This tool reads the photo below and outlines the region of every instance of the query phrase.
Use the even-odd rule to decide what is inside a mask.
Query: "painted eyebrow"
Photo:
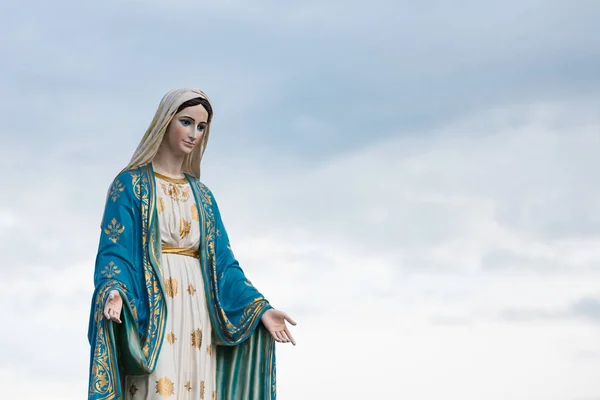
[[[186,118],[191,120],[195,122],[195,121],[192,117],[185,115],[183,115],[179,118]],[[198,122],[200,123],[207,124],[207,121],[200,121],[202,122]]]

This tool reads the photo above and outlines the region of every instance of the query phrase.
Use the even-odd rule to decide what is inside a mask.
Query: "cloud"
[[[287,311],[300,322],[293,333],[300,344],[295,349],[279,347],[280,395],[292,398],[309,396],[312,390],[354,398],[366,394],[436,398],[445,393],[471,398],[506,399],[498,375],[510,380],[513,388],[540,399],[593,394],[592,360],[576,358],[576,354],[597,351],[595,331],[581,318],[570,321],[519,314],[521,320],[532,319],[525,325],[503,310],[568,310],[581,316],[593,317],[596,301],[579,302],[597,296],[595,232],[580,228],[579,213],[595,216],[594,201],[577,203],[577,213],[560,213],[561,228],[557,232],[546,214],[533,212],[543,199],[554,198],[558,209],[571,210],[569,193],[578,192],[593,200],[599,192],[581,176],[594,173],[598,120],[590,108],[572,104],[535,105],[494,110],[464,118],[424,136],[400,136],[317,162],[291,160],[258,146],[242,158],[214,151],[205,161],[203,178],[217,197],[236,254],[249,277],[276,307]],[[59,394],[63,384],[85,389],[88,351],[86,337],[92,266],[104,196],[113,173],[92,159],[86,168],[75,173],[87,179],[72,179],[78,164],[49,154],[45,179],[36,186],[13,183],[16,195],[5,201],[12,241],[5,242],[3,252],[13,258],[15,268],[5,268],[10,279],[1,285],[2,301],[18,303],[4,315],[25,329],[4,332],[1,342],[13,344],[4,361],[14,379],[8,390],[17,393],[16,385],[37,374],[68,345],[75,355],[62,368],[70,377],[56,378],[54,390]],[[383,365],[394,360],[394,369],[358,371],[353,365]],[[360,380],[384,380],[377,388],[347,386]],[[297,386],[299,382],[319,382],[316,377],[331,371],[326,385]],[[25,244],[32,227],[36,227],[25,254],[13,250]],[[569,377],[563,386],[547,384],[559,374]],[[35,379],[25,397],[32,396],[45,381]],[[41,329],[46,333],[42,343],[37,338]],[[393,377],[406,376],[400,386]],[[488,373],[482,375],[480,365],[487,365]]]
[[[205,180],[213,189],[224,211],[225,221],[237,230],[239,224],[262,227],[266,235],[277,237],[284,235],[295,240],[317,240],[326,248],[351,243],[355,254],[383,259],[395,270],[426,270],[469,271],[483,269],[531,270],[541,273],[595,271],[600,254],[595,250],[600,218],[596,205],[600,198],[600,194],[589,182],[595,180],[596,150],[600,146],[599,121],[595,113],[581,112],[577,105],[540,104],[528,107],[490,111],[483,116],[459,122],[441,130],[418,138],[398,136],[394,139],[377,142],[361,150],[330,158],[325,162],[304,164],[292,170],[285,159],[277,159],[264,168],[253,164],[251,159],[219,159],[220,168],[205,165]],[[571,124],[567,135],[563,128],[576,118],[578,122]],[[239,179],[241,183],[234,186],[224,183]]]
[[[164,92],[174,86],[201,86],[215,103],[215,123],[203,166],[203,179],[216,195],[236,254],[252,282],[279,308],[286,310],[300,322],[294,331],[299,346],[278,348],[279,391],[282,398],[327,398],[402,397],[425,400],[443,397],[492,400],[589,398],[600,391],[597,378],[598,240],[600,228],[597,151],[600,144],[597,87],[598,5],[587,1],[567,7],[556,2],[462,3],[370,2],[308,1],[292,5],[266,1],[250,5],[234,0],[210,4],[194,2],[111,1],[100,6],[63,1],[46,4],[10,3],[2,14],[0,49],[7,60],[0,68],[2,135],[0,166],[4,172],[0,205],[1,301],[7,305],[0,314],[13,327],[0,332],[0,384],[9,398],[79,399],[86,389],[88,350],[86,335],[93,266],[104,199],[110,181],[130,157]]]
[[[508,309],[501,312],[501,317],[507,320],[517,322],[532,322],[540,320],[565,319],[581,319],[586,320],[594,324],[600,323],[600,299],[593,297],[585,297],[578,300],[567,307],[559,310],[555,309]]]

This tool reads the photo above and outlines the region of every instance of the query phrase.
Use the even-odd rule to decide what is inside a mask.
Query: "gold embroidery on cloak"
[[[113,202],[117,202],[116,201],[120,195],[120,193],[124,191],[124,186],[120,181],[119,179],[116,179],[113,184],[110,191],[110,196]]]
[[[125,228],[126,227],[122,226],[117,221],[114,217],[104,230],[104,233],[108,235],[110,240],[114,243],[116,243],[119,239],[121,234],[124,232]]]
[[[112,279],[115,275],[119,274],[121,271],[116,264],[112,261],[110,261],[108,265],[107,264],[101,272],[101,274],[106,276],[108,279]]]

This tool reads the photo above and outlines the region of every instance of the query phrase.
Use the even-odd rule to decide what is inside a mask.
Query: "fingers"
[[[118,312],[112,308],[111,307],[107,307],[104,312],[104,317],[105,315],[106,319],[115,321],[116,322],[121,323],[119,316],[120,312]]]
[[[122,308],[118,307],[118,310],[114,308],[107,302],[107,305],[104,310],[104,315],[106,319],[121,323],[120,317],[121,309]]]
[[[273,337],[274,338],[276,342],[281,342],[281,341],[278,337],[276,332],[270,332]]]
[[[281,333],[282,332],[277,331],[276,330],[273,334],[278,342],[285,342],[285,340]]]
[[[117,290],[110,290],[103,313],[106,319],[114,321],[121,324],[120,316],[122,307],[122,303],[121,299],[120,294]]]
[[[291,342],[295,347],[296,343],[293,337],[287,328],[283,331],[283,333],[288,341],[289,342]]]
[[[113,310],[113,312],[111,320],[112,320],[118,323],[121,323],[120,316],[120,312],[115,310]]]
[[[288,315],[284,313],[284,319],[292,325],[294,326],[298,324]]]
[[[271,332],[272,335],[278,343],[289,343],[291,342],[295,347],[296,343],[291,334],[286,328],[285,330],[281,331],[275,331]]]
[[[291,340],[290,340],[288,335],[286,331],[285,330],[280,332],[281,336],[284,338],[284,342],[287,343],[291,342]]]

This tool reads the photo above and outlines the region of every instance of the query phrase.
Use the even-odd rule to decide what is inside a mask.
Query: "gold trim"
[[[193,257],[195,258],[199,258],[200,256],[199,252],[197,249],[191,248],[182,248],[165,244],[162,244],[162,253],[165,254],[175,254]]]
[[[159,173],[155,171],[154,172],[155,176],[160,179],[171,183],[178,184],[189,184],[188,179],[184,177],[182,178],[173,178]]]

